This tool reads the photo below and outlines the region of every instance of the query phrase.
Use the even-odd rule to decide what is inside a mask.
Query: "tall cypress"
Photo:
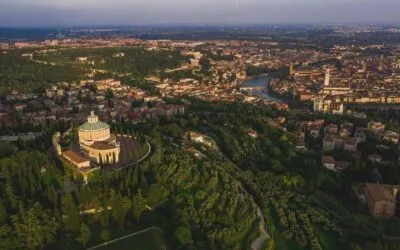
[[[7,218],[7,212],[5,207],[4,206],[2,201],[0,199],[0,225],[2,225],[6,222]]]

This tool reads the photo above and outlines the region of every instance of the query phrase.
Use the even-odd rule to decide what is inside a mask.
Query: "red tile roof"
[[[86,158],[79,154],[75,152],[70,150],[67,150],[63,152],[63,156],[67,158],[75,163],[79,164],[85,162],[89,161],[90,160]]]

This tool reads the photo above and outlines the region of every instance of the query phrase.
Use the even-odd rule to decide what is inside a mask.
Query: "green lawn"
[[[148,231],[126,238],[117,241],[118,238],[123,237],[142,230],[122,229],[114,229],[110,230],[111,236],[110,241],[116,240],[116,241],[110,243],[102,246],[99,237],[100,232],[94,231],[91,239],[86,247],[82,247],[80,243],[75,240],[75,236],[68,234],[63,235],[57,238],[56,242],[45,247],[44,250],[51,250],[55,249],[60,250],[83,250],[88,249],[94,247],[98,247],[92,250],[160,250],[164,250],[168,249],[164,234],[161,230],[155,229]]]
[[[159,230],[156,229],[149,231],[127,238],[117,241],[97,248],[95,249],[102,250],[161,250],[168,249],[164,237],[163,232]]]

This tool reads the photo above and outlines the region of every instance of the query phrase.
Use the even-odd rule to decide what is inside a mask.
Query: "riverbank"
[[[251,91],[251,94],[262,98],[265,100],[272,101],[279,103],[286,103],[289,101],[283,98],[277,97],[270,93],[269,88],[269,84],[272,79],[272,77],[268,75],[261,75],[256,77],[249,80],[245,81],[238,86],[243,87],[249,88],[254,87],[254,89],[256,89],[260,87],[263,89],[259,90]]]

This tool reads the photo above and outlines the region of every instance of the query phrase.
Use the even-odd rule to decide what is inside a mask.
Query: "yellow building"
[[[78,130],[80,148],[87,156],[96,162],[110,163],[119,161],[120,147],[115,136],[110,133],[110,129],[109,125],[103,122],[99,121],[98,116],[95,115],[93,111],[88,117],[88,121],[80,126]]]

